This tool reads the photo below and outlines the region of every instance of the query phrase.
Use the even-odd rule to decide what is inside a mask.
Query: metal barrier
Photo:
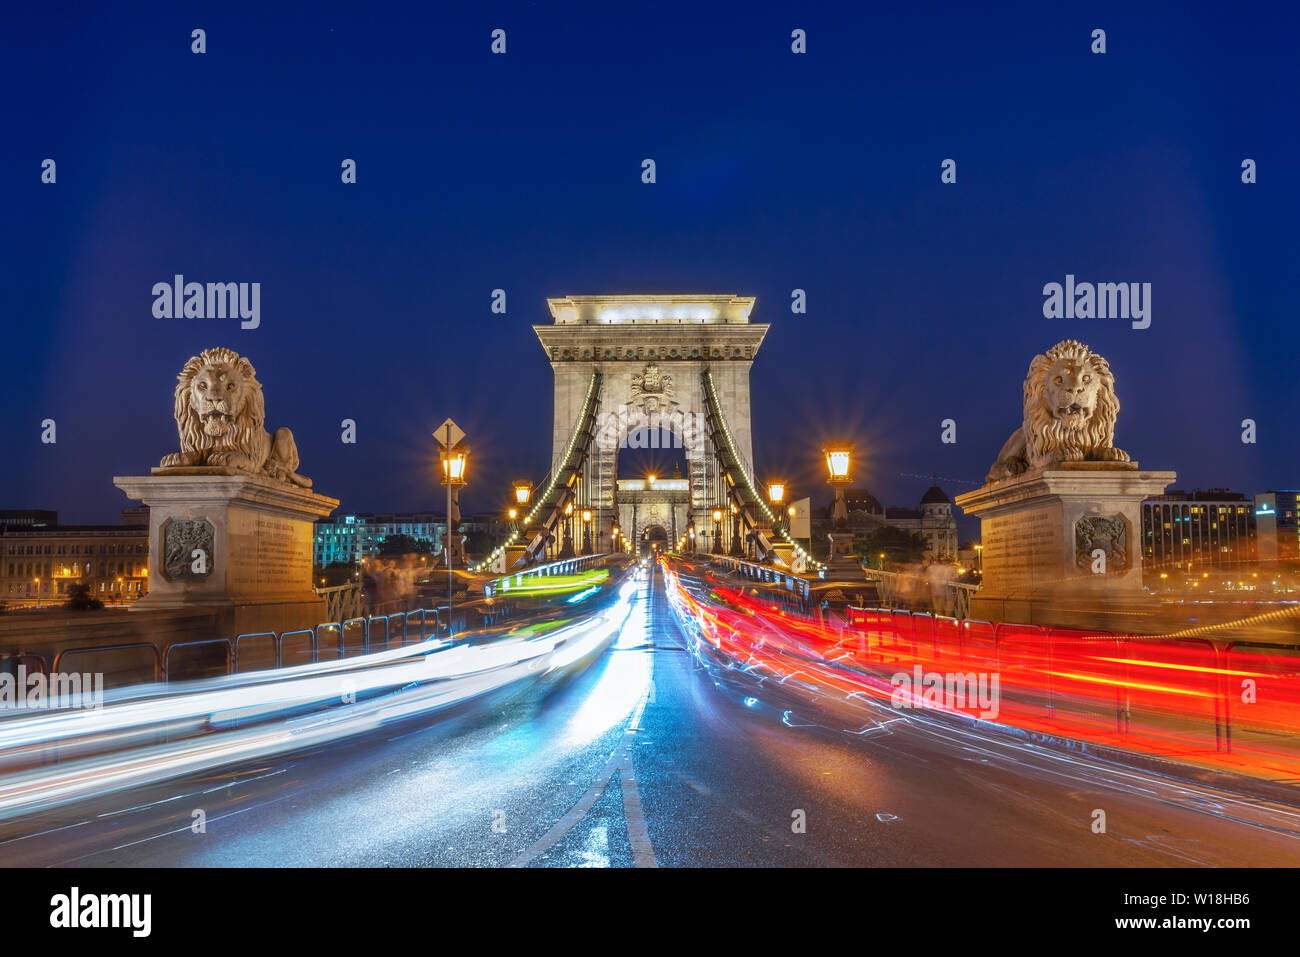
[[[316,641],[314,649],[314,661],[341,659],[345,657],[342,622],[324,622],[317,625],[315,629]],[[337,634],[333,644],[335,653],[323,659],[321,658],[322,645],[326,638],[321,632],[332,629]]]
[[[484,596],[490,598],[509,591],[511,585],[521,585],[526,578],[533,577],[571,574],[601,565],[614,553],[601,553],[572,557],[537,565],[490,580],[484,584]]]
[[[284,646],[286,640],[304,635],[308,636],[308,663],[314,663],[318,661],[317,635],[314,629],[302,629],[286,632],[280,635],[277,642],[277,660],[280,668],[285,665]]]
[[[1234,734],[1250,733],[1268,742],[1293,733],[1291,719],[1300,702],[1300,645],[1233,640],[1217,641],[1202,637],[1171,638],[949,617],[894,609],[851,607],[845,609],[845,622],[857,635],[857,652],[877,664],[901,666],[924,660],[929,668],[999,673],[1005,685],[1039,689],[1038,706],[1046,718],[1095,721],[1097,710],[1070,693],[1071,682],[1114,685],[1114,730],[1123,735],[1134,733],[1134,715],[1146,715],[1147,730],[1171,713],[1188,722],[1191,736],[1181,747],[1228,753],[1234,751]],[[1173,666],[1181,676],[1177,692],[1162,677]],[[1243,694],[1253,694],[1250,709],[1232,709]],[[1146,680],[1141,670],[1156,667],[1166,670]],[[1152,663],[1151,645],[1159,646],[1162,662]],[[1169,695],[1178,693],[1178,711],[1171,712]],[[1254,684],[1237,686],[1244,675]]]
[[[340,622],[340,657],[348,657],[347,635],[349,626],[360,625],[362,636],[362,654],[369,653],[369,618],[357,617]]]
[[[69,655],[103,654],[146,649],[153,659],[152,681],[169,681],[173,678],[171,661],[172,651],[215,645],[225,646],[225,674],[240,672],[241,656],[246,663],[250,655],[248,645],[264,640],[268,643],[272,670],[299,664],[342,659],[349,655],[348,640],[360,629],[360,644],[352,646],[355,655],[429,641],[444,634],[450,642],[465,627],[468,608],[476,608],[483,612],[485,624],[496,625],[513,613],[514,603],[499,601],[456,607],[450,616],[446,607],[417,609],[391,614],[322,622],[313,629],[299,629],[278,634],[274,632],[243,633],[233,639],[217,638],[172,643],[161,650],[151,642],[132,642],[103,646],[63,649],[55,655],[52,665],[47,667],[45,657],[37,654],[18,654],[9,656],[18,663],[32,662],[44,674],[56,673]],[[589,565],[604,556],[584,556],[551,564],[545,573],[561,574],[563,569]],[[287,654],[285,645],[306,639],[306,654]],[[382,626],[382,645],[378,630]]]
[[[759,581],[770,583],[783,587],[806,601],[810,594],[810,581],[780,569],[747,560],[724,555],[709,555],[705,557],[710,564],[716,564],[744,577]]]
[[[51,673],[56,673],[60,670],[59,666],[68,655],[99,653],[143,648],[148,650],[152,653],[154,660],[154,682],[159,681],[163,670],[162,658],[156,646],[147,642],[133,642],[115,645],[83,648],[64,649],[55,655],[51,668]]]
[[[281,664],[280,652],[276,633],[271,632],[263,633],[249,633],[236,636],[234,644],[234,661],[232,673],[239,673],[240,643],[246,639],[270,638],[271,642],[274,663],[273,668],[279,668]]]
[[[225,674],[230,674],[233,661],[233,649],[232,642],[228,639],[218,638],[176,643],[168,646],[163,661],[163,672],[165,681],[170,682],[171,678],[170,665],[170,658],[173,651],[180,648],[188,648],[211,645],[225,645]]]

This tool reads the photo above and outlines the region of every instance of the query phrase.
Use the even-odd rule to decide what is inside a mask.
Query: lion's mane
[[[1028,465],[1034,467],[1052,459],[1051,452],[1064,452],[1069,459],[1088,459],[1096,450],[1113,448],[1115,427],[1120,407],[1108,361],[1084,344],[1074,340],[1065,340],[1033,359],[1024,383],[1023,427]],[[1061,358],[1073,359],[1087,365],[1100,380],[1096,403],[1091,415],[1082,427],[1070,427],[1067,422],[1054,416],[1046,401],[1045,376],[1053,364]]]
[[[265,406],[262,389],[253,366],[248,359],[227,348],[218,347],[206,350],[187,361],[179,374],[174,394],[174,414],[180,436],[182,452],[236,451],[248,456],[260,469],[267,458],[267,445],[264,435]],[[206,365],[225,364],[236,370],[242,380],[242,407],[237,410],[232,426],[225,435],[214,437],[206,434],[199,416],[191,407],[191,385],[196,376]]]

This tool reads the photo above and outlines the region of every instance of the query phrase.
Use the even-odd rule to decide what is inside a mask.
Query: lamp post
[[[582,513],[583,529],[583,555],[589,555],[593,553],[592,531],[591,527],[592,513],[590,509],[584,509]]]
[[[448,572],[448,604],[449,620],[452,607],[454,584],[453,567],[456,560],[464,556],[457,534],[459,522],[458,501],[459,489],[467,483],[467,462],[470,450],[454,438],[459,431],[449,419],[444,425],[445,435],[440,438],[440,455],[442,470],[442,480],[447,490],[447,533],[443,548],[443,553]]]
[[[512,482],[512,494],[514,506],[511,510],[512,518],[517,516],[512,532],[514,542],[508,537],[504,550],[505,568],[508,571],[516,566],[527,552],[528,544],[527,538],[526,517],[533,489],[531,481],[524,479]]]
[[[733,557],[739,558],[744,557],[744,551],[740,535],[740,521],[738,512],[738,508],[734,502],[730,506],[732,516],[731,520],[732,534],[730,553]]]
[[[713,539],[713,552],[718,554],[722,537],[722,513],[720,509],[714,509],[712,516],[714,524]]]
[[[786,486],[784,480],[771,480],[768,484],[768,496],[769,502],[773,507],[773,530],[775,534],[780,529],[780,517],[782,510],[781,506],[785,498]]]
[[[572,518],[573,514],[573,503],[571,499],[566,505],[563,513],[564,517],[563,543],[558,558],[563,559],[571,558],[575,555],[573,540]]]
[[[860,564],[852,554],[853,534],[847,530],[848,516],[845,489],[851,481],[850,470],[854,442],[832,442],[822,446],[828,469],[828,482],[835,491],[832,519],[833,530],[828,534],[831,546],[828,565],[831,571],[843,573],[860,570]]]
[[[696,532],[693,515],[688,517],[687,528],[687,550],[689,554],[695,554],[696,544]]]

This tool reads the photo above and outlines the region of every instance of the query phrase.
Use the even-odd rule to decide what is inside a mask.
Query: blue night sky
[[[310,5],[295,13],[222,3],[0,14],[0,72],[6,92],[0,171],[0,267],[5,303],[1,507],[56,507],[64,521],[113,522],[126,501],[110,477],[143,473],[176,446],[170,391],[182,362],[205,347],[224,344],[252,358],[267,393],[267,425],[294,428],[306,474],[350,511],[439,508],[429,432],[449,415],[467,429],[474,451],[467,509],[496,508],[516,474],[540,479],[550,463],[551,371],[529,326],[549,320],[548,295],[710,291],[757,296],[753,320],[773,325],[752,371],[756,465],[788,476],[798,493],[828,498],[817,447],[837,434],[858,442],[857,478],[888,504],[914,504],[928,481],[898,477],[905,471],[980,480],[1020,417],[1020,384],[1031,357],[1063,338],[1081,338],[1110,359],[1122,407],[1115,442],[1148,467],[1177,469],[1180,487],[1226,486],[1248,492],[1300,484],[1295,441],[1299,151],[1295,6],[1202,9],[1191,5],[1025,4],[990,11],[903,4],[636,4],[617,10],[561,4]],[[236,320],[154,319],[151,287],[181,272],[191,280],[261,282],[261,328],[244,332]],[[1042,317],[1042,286],[1077,279],[1152,283],[1152,324]],[[807,289],[808,315],[791,315],[790,291]],[[341,419],[357,420],[358,444],[340,444]],[[940,444],[940,421],[957,419],[958,443]],[[488,52],[494,27],[507,30],[508,54]],[[794,27],[808,31],[808,54],[789,52]],[[339,182],[344,157],[358,161],[358,184]],[[490,291],[507,290],[508,314],[490,313]],[[940,184],[940,162],[957,160],[957,185]],[[1258,421],[1258,445],[1242,444],[1240,421]],[[1257,160],[1259,183],[1242,185],[1241,161]],[[194,27],[207,30],[207,54],[189,52]],[[1107,54],[1089,53],[1095,27],[1107,30]],[[656,159],[658,183],[640,183],[643,158]],[[57,184],[39,182],[44,158],[57,160]],[[44,418],[57,420],[57,444],[40,443]]]

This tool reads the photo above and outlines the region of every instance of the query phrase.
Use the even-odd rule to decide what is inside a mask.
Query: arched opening
[[[668,534],[662,525],[655,524],[646,526],[642,531],[639,546],[639,555],[654,557],[656,553],[662,553],[668,549]]]

